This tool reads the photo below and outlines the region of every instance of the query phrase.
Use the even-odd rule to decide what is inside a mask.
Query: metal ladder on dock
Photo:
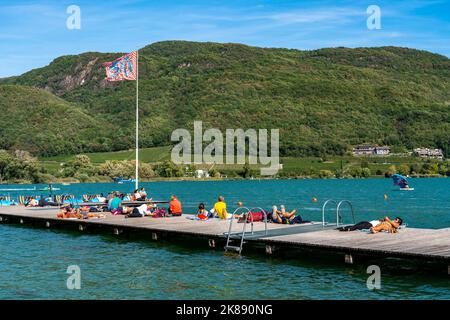
[[[267,213],[263,209],[258,207],[250,209],[246,207],[240,207],[233,212],[231,220],[230,220],[228,233],[226,233],[227,237],[225,248],[225,252],[231,251],[236,252],[240,255],[243,249],[244,241],[246,237],[246,227],[249,222],[251,227],[250,235],[254,235],[254,224],[252,212],[255,210],[259,210],[263,213],[264,217],[265,227],[264,235],[267,235]],[[241,210],[245,210],[242,216],[243,220],[244,218],[242,232],[232,233],[232,227],[235,214]],[[239,241],[239,246],[230,245],[230,241],[231,242],[235,240]]]
[[[322,225],[324,228],[327,224],[325,221],[325,210],[328,204],[331,203],[335,204],[336,208],[336,227],[339,227],[340,222],[344,221],[343,220],[340,211],[343,204],[348,204],[351,210],[353,223],[356,223],[355,220],[354,208],[350,200],[342,200],[338,202],[333,199],[329,199],[324,202],[324,203],[322,207]]]

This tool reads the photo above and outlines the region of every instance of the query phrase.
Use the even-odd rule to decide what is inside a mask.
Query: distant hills
[[[342,154],[353,145],[365,142],[392,146],[400,150],[423,146],[441,148],[450,156],[450,59],[444,56],[407,48],[391,47],[367,48],[332,48],[309,51],[261,48],[235,44],[203,43],[180,41],[166,41],[152,44],[140,50],[140,90],[141,142],[143,147],[170,145],[170,133],[177,128],[193,129],[193,120],[203,120],[204,127],[233,128],[280,128],[281,154],[290,156],[336,154]],[[106,83],[102,63],[119,57],[121,53],[91,53],[57,58],[48,66],[30,71],[20,76],[0,80],[0,149],[24,149],[41,156],[50,156],[86,152],[115,151],[133,148],[134,132],[135,83],[128,81],[117,83]]]

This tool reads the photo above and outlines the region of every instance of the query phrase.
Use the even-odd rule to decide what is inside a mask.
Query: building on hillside
[[[390,153],[390,147],[386,146],[383,146],[379,147],[375,147],[374,152],[375,155],[389,155]]]
[[[356,146],[353,150],[353,155],[356,156],[366,156],[377,155],[382,156],[391,154],[390,153],[390,148],[387,146],[374,146],[370,144],[363,144]]]
[[[356,146],[353,150],[353,155],[356,156],[363,156],[372,155],[374,152],[375,147],[369,144],[363,144]]]
[[[425,158],[437,158],[442,159],[443,157],[443,151],[440,149],[419,148],[417,148],[415,149],[414,150],[414,154],[417,156]]]

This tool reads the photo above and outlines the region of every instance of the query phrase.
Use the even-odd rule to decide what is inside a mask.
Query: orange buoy
[[[242,207],[243,205],[244,204],[240,201],[237,202],[238,207]]]

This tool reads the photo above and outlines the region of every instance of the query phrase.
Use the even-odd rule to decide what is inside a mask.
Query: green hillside
[[[105,141],[109,133],[107,129],[112,127],[106,121],[93,118],[76,105],[55,96],[45,90],[17,85],[0,85],[0,137],[0,149],[13,149],[26,150],[36,154],[46,155],[66,153],[77,153],[83,150],[94,150]],[[102,132],[106,137],[99,136],[98,132]]]
[[[164,146],[170,143],[170,134],[176,128],[192,129],[193,120],[203,120],[204,127],[233,128],[280,128],[281,154],[285,156],[319,156],[325,154],[342,154],[352,145],[364,142],[383,144],[409,149],[422,146],[441,147],[450,155],[450,60],[446,57],[427,52],[404,48],[391,47],[350,49],[338,48],[307,51],[259,48],[236,44],[201,43],[178,41],[167,41],[152,44],[140,50],[140,93],[141,139],[142,147]],[[3,80],[3,83],[37,87],[45,90],[0,86],[2,92],[29,90],[43,103],[40,107],[47,116],[46,120],[27,119],[27,127],[23,126],[23,114],[29,104],[28,93],[17,93],[14,99],[0,102],[1,112],[7,105],[9,117],[19,124],[1,132],[7,142],[2,148],[22,147],[41,155],[53,155],[133,149],[135,82],[108,83],[104,79],[103,62],[112,60],[122,54],[85,53],[81,55],[60,57],[46,67],[30,71],[22,76]],[[70,111],[64,119],[65,127],[60,124],[62,112],[54,111],[50,103]],[[50,131],[46,129],[50,122],[52,127]]]

